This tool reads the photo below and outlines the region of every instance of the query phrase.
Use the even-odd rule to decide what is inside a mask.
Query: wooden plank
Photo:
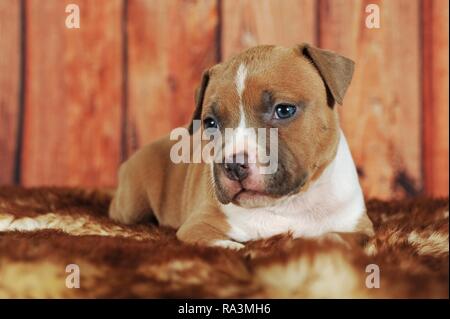
[[[20,66],[20,59],[21,55],[20,48],[20,41],[21,37],[20,30],[20,1],[14,0],[4,0],[0,2],[0,184],[5,184],[14,182],[15,159],[16,148],[18,144],[18,120],[19,116]]]
[[[173,128],[187,123],[191,118],[194,106],[194,92],[199,83],[202,71],[217,62],[217,41],[218,13],[216,1],[205,0],[195,1],[184,1],[130,0],[128,10],[128,103],[127,142],[129,155],[142,145],[146,144],[167,133]]]
[[[305,42],[315,44],[317,36],[316,23],[316,9],[317,1],[311,0],[261,0],[257,1],[249,0],[222,0],[222,21],[221,32],[222,38],[221,45],[223,58],[227,58],[249,47],[261,44],[275,44],[287,46],[291,46]]]
[[[120,132],[122,85],[122,43],[121,28],[123,4],[122,0],[77,0],[81,16],[80,29],[68,29],[65,25],[67,14],[65,10],[66,5],[74,2],[67,0],[27,0],[26,5],[26,49],[26,87],[23,156],[22,161],[22,181],[24,185],[111,185],[115,183],[118,164],[120,160]]]
[[[420,17],[418,0],[369,1],[323,0],[320,7],[320,45],[325,48],[336,51],[356,61],[355,75],[341,110],[341,122],[348,139],[355,160],[360,171],[362,185],[366,196],[385,198],[415,195],[422,188],[421,159],[421,130],[420,126],[421,106],[420,83]],[[379,4],[381,16],[381,29],[370,29],[365,26],[366,15],[365,8],[370,3]]]
[[[440,0],[429,1],[423,1],[422,11],[423,15],[423,104],[423,133],[425,190],[428,195],[439,196],[448,196],[449,192],[449,81],[449,49],[448,45],[449,35],[449,2]]]

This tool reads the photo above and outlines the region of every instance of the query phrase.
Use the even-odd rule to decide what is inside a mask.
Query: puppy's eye
[[[203,122],[204,129],[216,129],[218,128],[218,124],[216,120],[215,119],[211,117],[208,117],[204,119]]]
[[[287,104],[277,104],[275,108],[275,118],[280,119],[287,119],[293,116],[296,112],[297,108],[295,105]]]

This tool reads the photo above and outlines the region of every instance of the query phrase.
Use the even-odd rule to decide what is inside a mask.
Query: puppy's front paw
[[[242,244],[231,240],[216,240],[211,243],[211,246],[216,247],[220,247],[235,250],[239,250],[245,247],[246,246]]]

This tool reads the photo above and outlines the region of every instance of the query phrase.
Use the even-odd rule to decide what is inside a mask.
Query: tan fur
[[[180,239],[189,242],[201,242],[205,244],[213,240],[226,238],[227,223],[223,215],[218,211],[211,188],[209,172],[207,165],[197,164],[174,164],[169,160],[170,147],[174,144],[167,137],[157,142],[149,145],[140,150],[120,167],[120,179],[121,183],[111,205],[110,216],[126,224],[130,224],[140,221],[151,212],[157,219],[160,225],[176,228],[180,228],[179,235]]]
[[[249,71],[242,98],[247,125],[256,128],[278,128],[279,138],[279,159],[283,165],[276,174],[265,177],[266,188],[271,195],[264,199],[264,206],[285,195],[307,190],[310,183],[318,178],[322,172],[335,157],[340,134],[337,109],[330,103],[330,94],[340,104],[353,74],[353,65],[351,61],[336,54],[311,47],[305,44],[294,48],[286,48],[271,46],[259,46],[248,50],[204,72],[199,89],[196,94],[196,106],[193,119],[203,119],[213,112],[221,119],[221,127],[238,127],[240,98],[237,93],[235,85],[236,72],[242,63]],[[227,238],[227,232],[230,227],[220,209],[219,201],[225,204],[232,201],[232,195],[220,182],[225,179],[223,170],[218,169],[217,178],[212,178],[209,164],[173,164],[168,156],[173,142],[166,137],[141,149],[120,167],[118,189],[110,209],[110,217],[127,224],[138,222],[153,214],[161,225],[178,228],[178,238],[186,242],[210,244]],[[299,105],[297,119],[282,123],[260,118],[263,112],[262,94],[269,94],[274,101],[291,102]],[[369,224],[365,222],[363,231],[367,231]]]

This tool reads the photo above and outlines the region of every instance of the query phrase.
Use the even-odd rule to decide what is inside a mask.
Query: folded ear
[[[342,105],[344,96],[350,84],[353,75],[355,63],[351,60],[333,52],[313,47],[305,43],[299,46],[301,54],[310,59],[319,72],[333,98],[338,104]]]
[[[201,80],[200,85],[196,90],[195,95],[195,109],[188,129],[190,134],[193,134],[193,121],[196,120],[200,120],[205,92],[209,81],[210,75],[210,73],[209,69],[203,72]]]

